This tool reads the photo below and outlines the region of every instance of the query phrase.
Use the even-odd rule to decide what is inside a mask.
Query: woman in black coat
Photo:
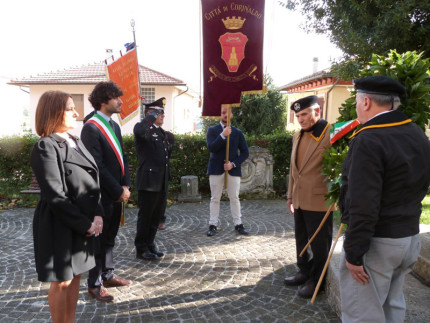
[[[78,138],[66,132],[75,128],[78,115],[75,109],[74,102],[69,94],[59,91],[44,92],[39,101],[36,111],[36,133],[42,137],[34,146],[31,156],[31,164],[41,190],[41,197],[34,214],[33,227],[34,246],[36,269],[39,281],[46,282],[51,282],[48,297],[51,315],[53,322],[74,322],[79,291],[81,274],[87,271],[95,266],[94,255],[94,235],[99,235],[103,228],[103,213],[100,202],[100,192],[97,167],[93,158]]]

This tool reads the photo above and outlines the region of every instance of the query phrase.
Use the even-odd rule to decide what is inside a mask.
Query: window
[[[154,101],[155,101],[155,88],[141,88],[142,105],[143,104],[150,103]],[[144,115],[144,108],[141,104],[141,119],[143,119]]]
[[[325,100],[325,96],[318,96],[318,103],[320,106],[320,117],[323,118],[324,118],[324,108]],[[327,114],[325,117],[326,120],[327,116]]]
[[[294,123],[294,122],[295,118],[294,120],[295,114],[293,110],[290,110],[290,123]]]
[[[85,116],[84,113],[84,95],[82,94],[71,94],[72,99],[74,102],[76,111],[77,111],[79,115],[77,119],[77,121],[83,121]]]

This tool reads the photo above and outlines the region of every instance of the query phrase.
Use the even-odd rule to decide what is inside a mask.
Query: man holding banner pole
[[[238,129],[230,126],[228,119],[231,107],[240,107],[241,95],[246,93],[253,94],[264,92],[263,79],[263,49],[265,0],[201,0],[203,47],[203,71],[204,89],[202,117],[221,117],[221,123],[210,128],[207,133],[207,144],[211,154],[208,169],[212,195],[208,236],[213,236],[217,231],[219,208],[219,201],[225,184],[230,200],[236,230],[241,234],[248,234],[241,222],[239,195],[241,170],[239,165],[249,156],[248,147],[242,132]],[[240,156],[236,153],[240,145],[241,152]]]
[[[218,124],[209,128],[207,134],[207,145],[210,152],[210,156],[207,173],[209,178],[211,193],[209,228],[207,232],[207,236],[213,236],[217,232],[217,228],[220,209],[220,201],[225,182],[225,178],[228,178],[226,187],[230,203],[230,207],[235,228],[238,233],[246,236],[248,232],[244,227],[241,220],[240,202],[239,198],[241,175],[241,165],[249,156],[248,146],[242,131],[229,125],[227,120],[232,117],[231,108],[224,106],[221,110],[221,122]],[[228,155],[228,160],[226,160],[226,156],[227,136],[230,139]]]
[[[291,108],[294,112],[301,127],[300,131],[293,135],[293,146],[291,156],[287,206],[290,213],[294,215],[296,248],[298,272],[293,276],[285,278],[284,283],[288,286],[296,286],[303,285],[298,291],[299,296],[305,298],[311,298],[315,290],[329,253],[332,240],[333,217],[331,211],[314,241],[310,244],[312,252],[306,251],[302,257],[300,253],[316,231],[328,211],[325,196],[328,190],[321,173],[322,163],[322,155],[330,145],[330,138],[329,134],[330,126],[328,122],[320,118],[321,109],[316,95],[312,95],[300,99],[292,103]]]
[[[121,131],[119,125],[112,119],[112,115],[121,112],[122,101],[120,97],[124,94],[121,90],[113,81],[101,82],[96,85],[89,97],[90,102],[96,111],[88,116],[81,133],[81,140],[93,156],[99,169],[101,197],[104,213],[104,226],[102,234],[97,239],[95,257],[97,266],[89,271],[88,282],[88,293],[95,299],[108,302],[113,301],[113,297],[104,287],[116,287],[129,285],[130,281],[117,277],[114,273],[113,249],[123,213],[124,204],[130,198],[130,178],[127,157],[124,153]]]

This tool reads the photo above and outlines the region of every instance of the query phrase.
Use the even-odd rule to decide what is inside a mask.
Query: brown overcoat
[[[292,198],[294,208],[310,211],[318,211],[320,212],[327,211],[328,207],[326,203],[325,195],[328,191],[327,185],[321,172],[322,166],[322,155],[329,146],[330,137],[329,133],[331,125],[321,118],[312,133],[310,143],[303,157],[301,168],[299,169],[296,162],[296,154],[301,134],[300,130],[293,135],[293,141],[290,165],[288,192],[288,198]]]

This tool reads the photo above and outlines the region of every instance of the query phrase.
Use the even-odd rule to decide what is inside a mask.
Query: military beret
[[[377,75],[379,76],[372,76],[354,80],[354,84],[357,91],[358,92],[373,94],[402,96],[406,93],[405,88],[401,83],[394,79],[386,76]]]
[[[164,109],[166,103],[166,99],[163,97],[153,102],[146,104],[145,105],[146,108],[155,107],[163,108]]]
[[[308,96],[295,101],[295,102],[292,103],[290,109],[296,112],[296,113],[312,106],[316,104],[318,104],[318,97],[315,95],[311,95],[313,96]]]

